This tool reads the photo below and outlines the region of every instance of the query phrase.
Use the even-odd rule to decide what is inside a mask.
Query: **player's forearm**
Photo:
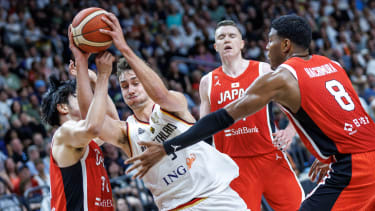
[[[168,90],[161,79],[154,70],[153,70],[141,59],[140,59],[129,47],[124,50],[122,50],[122,54],[125,58],[135,73],[142,84],[145,90],[152,100],[160,105],[159,101],[163,100],[168,94]]]
[[[80,108],[81,118],[84,119],[86,118],[88,110],[90,106],[93,95],[88,72],[88,67],[87,63],[81,63],[81,65],[78,61],[77,66],[77,78],[76,76],[77,82],[77,96],[79,108]]]
[[[107,105],[106,101],[107,97],[108,83],[109,74],[103,74],[99,73],[97,81],[93,98],[87,114],[86,123],[89,130],[94,133],[99,134],[99,132],[103,124],[106,113],[102,111],[106,110]]]
[[[163,146],[167,154],[171,154],[179,150],[183,149],[196,143],[228,127],[234,123],[234,120],[228,113],[224,108],[209,114],[198,121],[195,124],[182,134],[168,141],[164,142]]]

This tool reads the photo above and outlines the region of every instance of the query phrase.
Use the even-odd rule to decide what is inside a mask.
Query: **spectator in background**
[[[37,146],[36,145],[32,145],[27,148],[27,154],[29,159],[26,163],[26,164],[29,169],[32,176],[39,175],[40,173],[40,169],[38,169],[37,162],[43,162],[43,173],[45,173],[41,175],[49,175],[49,169],[48,167],[49,163],[44,160],[41,159],[39,150]],[[40,165],[39,167],[41,167]]]
[[[11,73],[9,70],[9,66],[7,62],[3,59],[0,59],[0,75],[4,78],[5,82],[5,86],[10,89],[15,91],[19,89],[20,87],[21,86],[19,77],[15,74]]]
[[[43,160],[39,158],[34,161],[34,165],[36,166],[37,174],[36,173],[33,177],[37,182],[39,187],[40,186],[50,186],[50,177],[49,172],[45,172],[46,166]],[[48,191],[44,190],[43,191],[45,195],[46,195]]]
[[[178,0],[171,3],[167,1],[124,1],[116,4],[112,1],[89,1],[79,4],[72,0],[58,1],[39,0],[35,1],[11,1],[1,0],[0,6],[0,87],[6,91],[7,97],[6,103],[11,106],[13,102],[20,98],[20,88],[27,87],[27,98],[35,110],[25,111],[28,115],[39,120],[35,112],[37,107],[31,93],[38,93],[35,82],[39,79],[43,81],[52,73],[60,75],[59,80],[68,80],[68,76],[64,64],[68,63],[71,56],[68,48],[67,29],[73,17],[79,10],[91,6],[101,7],[116,12],[129,44],[140,55],[143,49],[151,52],[149,45],[142,46],[141,34],[149,34],[152,39],[153,54],[148,55],[147,61],[154,59],[158,62],[151,66],[160,70],[164,79],[168,76],[169,66],[171,58],[176,55],[191,58],[197,54],[199,44],[203,43],[207,50],[212,53],[211,45],[213,40],[212,25],[225,15],[225,19],[232,19],[238,21],[241,29],[246,31],[246,40],[249,41],[245,51],[245,58],[250,58],[259,54],[257,48],[261,50],[258,60],[265,61],[265,50],[266,37],[271,20],[276,17],[288,13],[296,13],[308,19],[313,29],[313,39],[310,51],[332,58],[337,57],[344,67],[354,83],[364,76],[358,76],[357,67],[363,68],[367,81],[363,84],[365,92],[359,86],[358,93],[366,99],[368,105],[372,102],[374,86],[372,84],[374,68],[375,46],[375,32],[374,25],[375,3],[371,1],[286,1],[280,2],[269,0],[240,1],[241,4],[236,5],[236,1],[192,1]],[[20,124],[18,117],[22,110],[18,110],[14,115],[12,110],[10,116],[0,115],[0,143],[2,132],[4,137],[4,142],[9,144],[10,140],[21,136],[16,129]],[[182,37],[181,48],[176,47],[170,29],[176,27]],[[120,115],[126,117],[131,113],[120,98],[116,105]],[[187,76],[194,89],[194,77],[192,72],[196,69],[195,60],[188,64]],[[194,96],[183,86],[183,91],[197,103]],[[194,106],[190,106],[193,114],[198,113]],[[180,52],[182,48],[186,48],[188,57],[184,54],[185,50]],[[47,126],[48,134],[54,129]],[[171,82],[176,89],[181,86]],[[118,84],[113,85],[113,89],[119,88]],[[36,94],[39,101],[41,94]],[[45,135],[48,141],[51,136]],[[374,115],[370,113],[371,117],[375,119]]]
[[[24,147],[19,138],[15,138],[10,141],[10,150],[9,154],[17,165],[18,165],[19,161],[21,163],[26,163],[28,159],[26,153],[22,150],[24,150]]]
[[[38,185],[37,181],[34,179],[33,179],[31,174],[27,166],[23,164],[21,164],[17,169],[17,177],[14,182],[14,193],[15,193],[20,196],[22,196],[26,189],[33,187],[37,187]]]

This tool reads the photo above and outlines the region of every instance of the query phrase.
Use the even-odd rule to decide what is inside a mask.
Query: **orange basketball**
[[[103,9],[94,7],[92,7],[80,11],[74,18],[72,24],[71,30],[72,32],[74,42],[77,47],[86,52],[95,53],[105,50],[111,46],[112,42],[112,38],[109,36],[99,32],[99,29],[103,29],[112,30],[101,18],[103,16],[108,12]]]

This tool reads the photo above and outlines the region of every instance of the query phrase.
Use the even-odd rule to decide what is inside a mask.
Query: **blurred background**
[[[310,49],[311,53],[321,54],[339,62],[345,69],[360,97],[363,106],[373,119],[375,111],[375,1],[357,0],[186,0],[18,0],[0,0],[0,210],[49,210],[49,146],[54,129],[41,121],[39,108],[42,95],[47,89],[47,79],[52,74],[57,74],[60,80],[72,79],[68,72],[68,64],[72,56],[68,46],[67,29],[73,18],[80,10],[89,7],[100,7],[115,14],[119,18],[126,40],[133,50],[147,62],[162,77],[169,89],[183,92],[187,98],[189,107],[195,118],[199,119],[199,84],[201,77],[220,65],[219,59],[213,48],[215,27],[217,22],[226,19],[231,19],[238,24],[246,44],[242,55],[247,59],[253,59],[267,62],[265,49],[271,21],[278,16],[295,13],[307,19],[313,28],[313,39]],[[124,175],[125,166],[123,162],[126,158],[122,152],[110,145],[103,145],[106,168],[111,179],[117,210],[157,210],[149,193],[140,180],[132,180],[129,175]],[[308,180],[307,173],[314,159],[306,150],[296,136],[288,150],[289,158],[307,194],[316,184]],[[121,119],[125,120],[131,114],[131,110],[124,104],[116,75],[110,77],[109,94],[115,103]],[[276,106],[274,112],[276,125],[282,130],[289,122]],[[95,64],[92,55],[90,61],[90,68],[96,70]],[[110,51],[119,57],[120,53],[111,46]],[[271,210],[264,200],[262,210]]]

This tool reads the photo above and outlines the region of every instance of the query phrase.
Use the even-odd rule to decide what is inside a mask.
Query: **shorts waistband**
[[[194,206],[200,203],[201,202],[207,198],[193,198],[193,199],[185,203],[180,205],[175,208],[170,210],[171,211],[177,211],[190,207]]]

